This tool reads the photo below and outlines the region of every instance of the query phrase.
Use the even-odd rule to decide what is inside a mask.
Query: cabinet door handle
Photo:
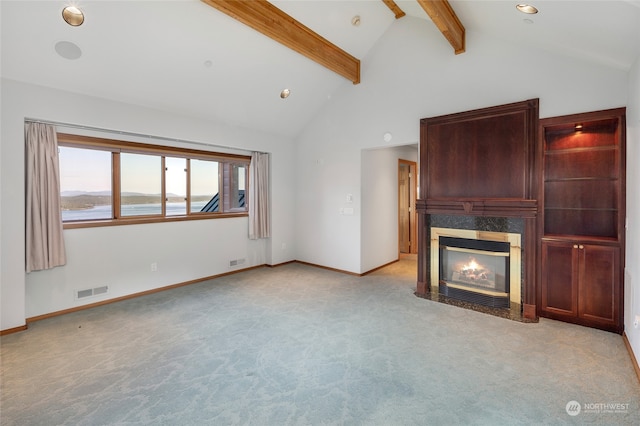
[[[574,249],[577,249],[578,247],[577,243],[576,245],[575,243],[573,246]]]

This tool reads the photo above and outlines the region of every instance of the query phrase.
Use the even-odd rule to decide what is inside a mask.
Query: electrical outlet
[[[158,267],[157,262],[152,262],[150,266],[150,270],[153,272],[157,271]]]
[[[640,315],[636,315],[635,318],[635,319],[633,324],[634,328],[638,328],[640,323]]]

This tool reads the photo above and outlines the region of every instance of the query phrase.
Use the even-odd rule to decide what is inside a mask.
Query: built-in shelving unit
[[[541,264],[538,315],[622,333],[623,316],[622,305],[622,277],[624,253],[625,189],[625,109],[610,110],[550,118],[540,120],[540,203],[542,211],[539,217]]]

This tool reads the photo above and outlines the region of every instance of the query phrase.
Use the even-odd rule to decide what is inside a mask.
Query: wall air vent
[[[75,299],[77,300],[108,293],[109,289],[108,286],[100,286],[100,287],[78,290],[75,291]]]
[[[100,286],[102,287],[97,287],[93,289],[93,295],[96,295],[108,293],[108,286]]]
[[[83,290],[80,290],[76,292],[76,299],[79,299],[92,296],[93,294],[93,289],[87,289]]]
[[[232,260],[229,262],[229,266],[231,267],[244,264],[245,262],[245,258],[242,258],[238,259]]]

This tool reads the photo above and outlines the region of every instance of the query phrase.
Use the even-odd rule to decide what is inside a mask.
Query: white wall
[[[366,272],[398,259],[399,249],[398,238],[398,159],[418,162],[418,145],[409,147],[405,146],[399,147],[376,149],[366,149],[362,151],[362,186],[361,190],[362,202],[362,213],[361,218],[362,228],[361,273]]]
[[[365,244],[363,216],[369,211],[360,208],[362,193],[361,171],[362,166],[361,149],[389,146],[382,140],[384,132],[392,132],[394,144],[410,144],[419,141],[419,119],[428,117],[536,98],[540,98],[540,116],[545,117],[624,106],[627,102],[627,73],[540,51],[531,50],[477,33],[467,32],[467,53],[454,55],[448,43],[436,29],[415,18],[405,17],[394,22],[367,57],[362,59],[362,83],[358,85],[344,84],[340,93],[334,94],[328,104],[305,129],[299,139],[296,152],[299,169],[297,176],[297,258],[308,262],[349,271],[360,272],[371,267],[368,256],[360,257]],[[346,193],[354,194],[356,209],[354,217],[339,216],[339,211]]]
[[[357,273],[385,264],[389,255],[373,251],[368,230],[375,226],[387,241],[397,229],[397,222],[368,217],[370,186],[367,182],[372,172],[363,150],[388,146],[382,139],[384,132],[392,132],[395,145],[416,143],[419,139],[419,119],[539,97],[541,118],[629,105],[628,164],[637,164],[640,158],[636,145],[640,139],[639,68],[637,62],[631,74],[540,51],[530,50],[477,33],[467,32],[467,52],[456,56],[438,31],[417,18],[406,17],[395,22],[368,56],[362,59],[362,83],[356,86],[346,81],[296,141],[168,114],[158,111],[3,80],[0,158],[0,329],[22,326],[26,317],[75,306],[70,289],[85,288],[87,280],[112,286],[110,297],[227,271],[225,258],[246,255],[250,265],[264,262],[275,264],[295,259]],[[24,275],[24,207],[23,118],[38,118],[271,152],[272,164],[273,238],[265,243],[247,241],[245,219],[103,228],[65,231],[70,257],[67,267]],[[640,311],[639,229],[638,172],[628,167],[628,218],[627,268],[632,278],[626,292],[627,316],[627,333],[636,353],[640,355],[640,333],[632,328],[631,310]],[[225,244],[236,239],[230,250],[217,249],[216,238],[222,236]],[[152,259],[160,264],[157,278],[148,271]],[[340,215],[340,208],[354,207],[354,216]],[[346,194],[353,194],[353,203],[346,203]],[[627,91],[633,85],[633,96]]]
[[[292,227],[295,202],[293,195],[294,166],[293,142],[286,138],[168,114],[163,112],[6,80],[2,80],[1,181],[0,229],[1,239],[0,266],[1,330],[22,326],[27,318],[94,302],[231,271],[229,259],[246,258],[245,266],[282,263],[294,259],[295,235]],[[239,218],[65,230],[65,242],[68,253],[68,265],[54,269],[24,274],[24,121],[25,117],[138,133],[231,147],[250,151],[257,150],[271,153],[272,239],[256,241],[249,241],[247,218]],[[74,299],[74,290],[109,284],[110,294],[78,302]],[[158,262],[158,272],[150,272],[150,262]]]
[[[629,97],[626,117],[627,121],[627,210],[628,226],[626,236],[626,263],[625,286],[625,332],[631,345],[637,360],[640,365],[640,329],[633,326],[635,316],[640,315],[640,190],[640,172],[637,166],[640,162],[640,57],[636,62],[629,74]]]

